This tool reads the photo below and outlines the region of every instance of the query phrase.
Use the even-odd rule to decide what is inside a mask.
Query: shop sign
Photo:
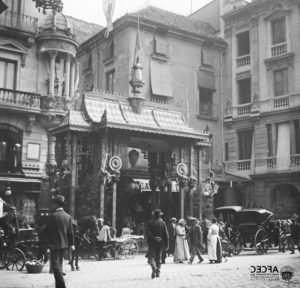
[[[142,192],[151,192],[150,184],[150,180],[148,179],[134,179],[134,181],[139,183]],[[178,181],[172,180],[171,189],[172,192],[178,192],[180,191],[179,186],[177,182]],[[159,187],[157,187],[156,191],[159,192]]]

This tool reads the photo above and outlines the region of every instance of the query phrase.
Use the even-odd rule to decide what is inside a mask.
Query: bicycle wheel
[[[262,254],[267,253],[268,247],[268,236],[266,231],[262,229],[260,229],[256,232],[254,240],[254,246],[256,250],[257,253]]]
[[[127,259],[131,259],[135,257],[137,255],[138,251],[138,245],[137,241],[133,239],[128,239],[124,244],[125,256]]]
[[[23,252],[20,249],[16,248],[12,248],[8,250],[7,250],[4,256],[4,264],[6,269],[9,270],[16,270],[20,271],[24,268],[25,264],[25,256]]]

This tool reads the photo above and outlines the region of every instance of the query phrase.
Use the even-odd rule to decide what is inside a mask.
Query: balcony
[[[257,101],[253,103],[249,103],[225,108],[225,112],[224,119],[225,122],[230,122],[234,119],[238,119],[241,117],[260,117],[261,114],[266,113],[289,109],[291,108],[300,107],[300,94],[291,94],[287,95],[273,97],[265,100]]]
[[[271,57],[277,57],[283,55],[287,53],[287,43],[282,43],[278,44],[271,46]]]
[[[23,110],[33,112],[35,111],[38,112],[40,111],[40,97],[42,97],[38,94],[21,91],[0,88],[0,108],[5,108],[19,110]]]
[[[38,29],[38,19],[33,17],[18,13],[10,11],[4,11],[0,16],[0,28],[2,27],[32,34],[36,34]]]
[[[300,154],[292,154],[294,155],[280,157],[274,156],[262,158],[259,158],[255,159],[255,174],[270,173],[270,172],[291,170],[290,171],[296,170],[300,170]]]
[[[237,69],[238,68],[246,66],[249,66],[251,62],[250,61],[250,54],[248,55],[244,55],[236,58]]]
[[[279,109],[286,108],[290,106],[290,96],[288,95],[284,95],[282,96],[278,96],[274,98],[273,99],[273,108],[275,109]]]

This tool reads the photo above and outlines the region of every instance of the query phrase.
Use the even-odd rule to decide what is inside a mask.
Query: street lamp
[[[9,197],[10,201],[10,203],[13,207],[14,205],[13,206],[12,195],[12,191],[10,186],[8,184],[5,189],[5,196]]]

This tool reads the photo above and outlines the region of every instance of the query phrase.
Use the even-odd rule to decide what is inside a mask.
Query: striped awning
[[[88,120],[96,124],[100,127],[105,127],[136,131],[182,137],[188,138],[192,138],[201,142],[209,142],[208,135],[194,129],[188,126],[181,112],[173,111],[171,110],[144,106],[142,113],[139,114],[134,112],[128,101],[116,101],[100,98],[102,97],[94,97],[97,95],[90,95],[86,93],[84,99],[84,109]]]
[[[76,111],[70,110],[61,123],[57,126],[53,128],[49,129],[51,133],[55,134],[69,130],[76,131],[87,132],[91,130],[91,124],[87,122],[87,121],[82,111]]]

